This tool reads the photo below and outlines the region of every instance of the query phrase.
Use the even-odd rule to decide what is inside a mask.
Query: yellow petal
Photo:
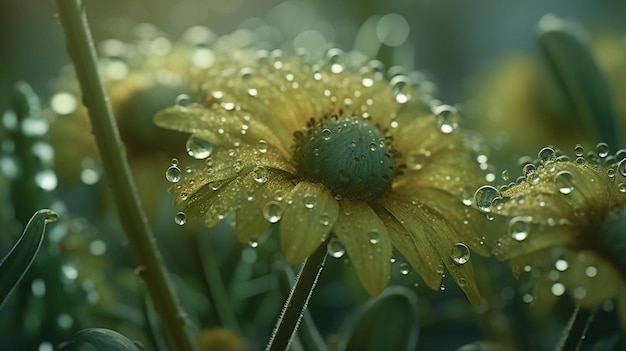
[[[251,177],[244,178],[244,189],[241,193],[240,202],[236,210],[235,218],[237,237],[239,241],[245,243],[260,236],[271,224],[264,216],[263,210],[269,201],[276,200],[277,193],[287,194],[293,186],[284,174],[278,171],[273,171],[274,175],[264,184],[260,184]]]
[[[205,138],[216,146],[232,147],[244,143],[256,145],[260,140],[264,140],[279,150],[285,158],[289,156],[287,145],[279,140],[268,126],[251,117],[251,113],[236,110],[232,111],[216,108],[211,109],[190,107],[172,107],[159,112],[154,118],[154,122],[158,127],[196,134],[202,134]]]
[[[397,219],[390,214],[387,210],[381,207],[374,207],[376,212],[387,228],[389,237],[394,247],[400,251],[422,278],[427,286],[434,290],[438,290],[441,285],[442,275],[437,271],[437,267],[442,265],[441,261],[435,249],[423,235],[413,235],[399,223]]]
[[[280,224],[281,246],[286,262],[292,264],[299,262],[313,253],[327,238],[330,231],[338,216],[339,206],[330,192],[320,184],[303,181],[298,183],[288,196]]]
[[[420,206],[391,198],[387,198],[380,203],[408,230],[417,238],[423,240],[424,236],[436,250],[439,257],[434,263],[443,262],[451,275],[473,305],[478,305],[480,302],[480,295],[475,282],[473,269],[471,262],[467,261],[461,264],[457,264],[453,259],[452,254],[459,243],[455,240],[454,229],[448,224],[446,219],[425,205]],[[443,273],[443,269],[440,269],[441,273]]]
[[[361,283],[367,292],[373,295],[378,295],[386,286],[390,277],[391,263],[391,243],[388,236],[386,227],[369,205],[364,202],[344,199],[340,202],[339,216],[333,230],[343,244]]]

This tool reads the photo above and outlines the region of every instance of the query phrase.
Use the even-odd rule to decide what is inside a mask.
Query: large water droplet
[[[339,239],[335,237],[331,238],[327,245],[327,251],[329,255],[335,258],[340,258],[344,256],[346,251],[343,245]]]
[[[282,213],[282,206],[280,202],[274,201],[268,201],[263,208],[263,215],[266,220],[271,223],[276,223],[281,219]]]
[[[408,77],[401,75],[397,75],[391,79],[390,83],[392,88],[392,94],[396,101],[401,104],[407,103],[412,97],[412,89],[410,81]]]
[[[175,223],[181,226],[185,224],[187,220],[186,216],[184,212],[179,212],[175,215],[174,219]]]
[[[253,170],[252,172],[254,179],[257,183],[264,183],[268,181],[268,170],[263,166],[256,166]]]
[[[512,238],[518,241],[523,241],[528,237],[529,225],[527,218],[523,217],[513,217],[509,223],[508,229],[510,234]]]
[[[451,249],[450,254],[450,256],[455,264],[458,265],[462,265],[468,262],[470,258],[470,251],[468,247],[464,244],[462,243],[458,243]]]
[[[484,185],[477,190],[474,195],[474,202],[479,209],[484,212],[490,212],[493,200],[500,197],[500,193],[495,187],[488,185]]]
[[[578,144],[577,144],[574,149],[574,152],[577,157],[582,157],[584,154],[584,149],[582,145]]]
[[[441,132],[448,134],[451,133],[458,128],[458,120],[459,118],[457,110],[453,107],[448,105],[440,105],[434,109],[435,116],[437,125]]]
[[[609,154],[609,148],[608,144],[604,143],[605,142],[601,142],[596,145],[596,151],[598,155],[600,158],[604,158],[608,156]]]
[[[166,170],[166,174],[165,175],[168,182],[172,183],[176,183],[180,181],[182,177],[182,172],[177,166],[173,165]]]
[[[191,99],[189,95],[187,94],[181,94],[177,96],[175,100],[175,106],[181,108],[188,108],[191,103]]]
[[[554,178],[554,183],[556,188],[560,193],[565,194],[570,194],[574,189],[574,176],[570,171],[564,170],[557,173]]]
[[[213,151],[213,145],[208,141],[199,137],[195,136],[191,136],[187,141],[186,146],[187,153],[192,157],[196,159],[205,159],[211,155]]]
[[[553,148],[549,147],[544,147],[539,151],[538,156],[539,160],[544,164],[549,161],[553,161],[556,157],[555,151]]]

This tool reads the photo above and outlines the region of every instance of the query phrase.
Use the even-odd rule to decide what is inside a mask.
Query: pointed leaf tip
[[[18,240],[9,252],[0,263],[0,308],[4,302],[14,288],[21,280],[31,265],[41,246],[44,235],[46,223],[52,222],[58,220],[58,215],[52,211],[47,209],[43,209],[36,212],[29,221],[24,231]]]

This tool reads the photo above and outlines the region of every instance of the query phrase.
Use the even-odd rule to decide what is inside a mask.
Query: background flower
[[[606,144],[600,143],[595,150],[585,154],[582,146],[575,149],[576,159],[571,162],[567,156],[560,156],[560,152],[548,147],[540,150],[538,162],[526,166],[526,175],[524,180],[504,190],[493,201],[491,206],[495,213],[507,216],[507,230],[496,245],[494,252],[498,258],[509,261],[516,275],[528,272],[535,282],[533,303],[543,312],[567,291],[580,306],[588,309],[598,306],[608,299],[616,300],[621,322],[626,323],[626,295],[624,291],[623,229],[624,207],[626,203],[626,150],[620,150],[616,155],[610,155]]]

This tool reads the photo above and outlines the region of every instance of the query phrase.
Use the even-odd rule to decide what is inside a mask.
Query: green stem
[[[579,350],[580,345],[593,318],[595,310],[582,309],[577,305],[564,331],[563,337],[556,350],[560,351],[565,350]]]
[[[167,273],[156,247],[154,238],[149,228],[134,185],[124,150],[124,146],[119,135],[103,85],[98,75],[96,57],[94,46],[83,10],[83,3],[76,0],[56,0],[60,21],[65,31],[69,55],[72,59],[82,91],[84,102],[89,111],[90,120],[106,175],[115,199],[119,216],[130,246],[137,261],[162,323],[171,348],[176,351],[190,351],[194,349],[186,319],[176,299],[172,286],[168,281]]]
[[[302,266],[297,278],[279,318],[271,338],[266,348],[266,351],[282,351],[287,349],[296,330],[306,308],[324,265],[326,257],[326,244],[321,244],[313,254],[306,259]]]

